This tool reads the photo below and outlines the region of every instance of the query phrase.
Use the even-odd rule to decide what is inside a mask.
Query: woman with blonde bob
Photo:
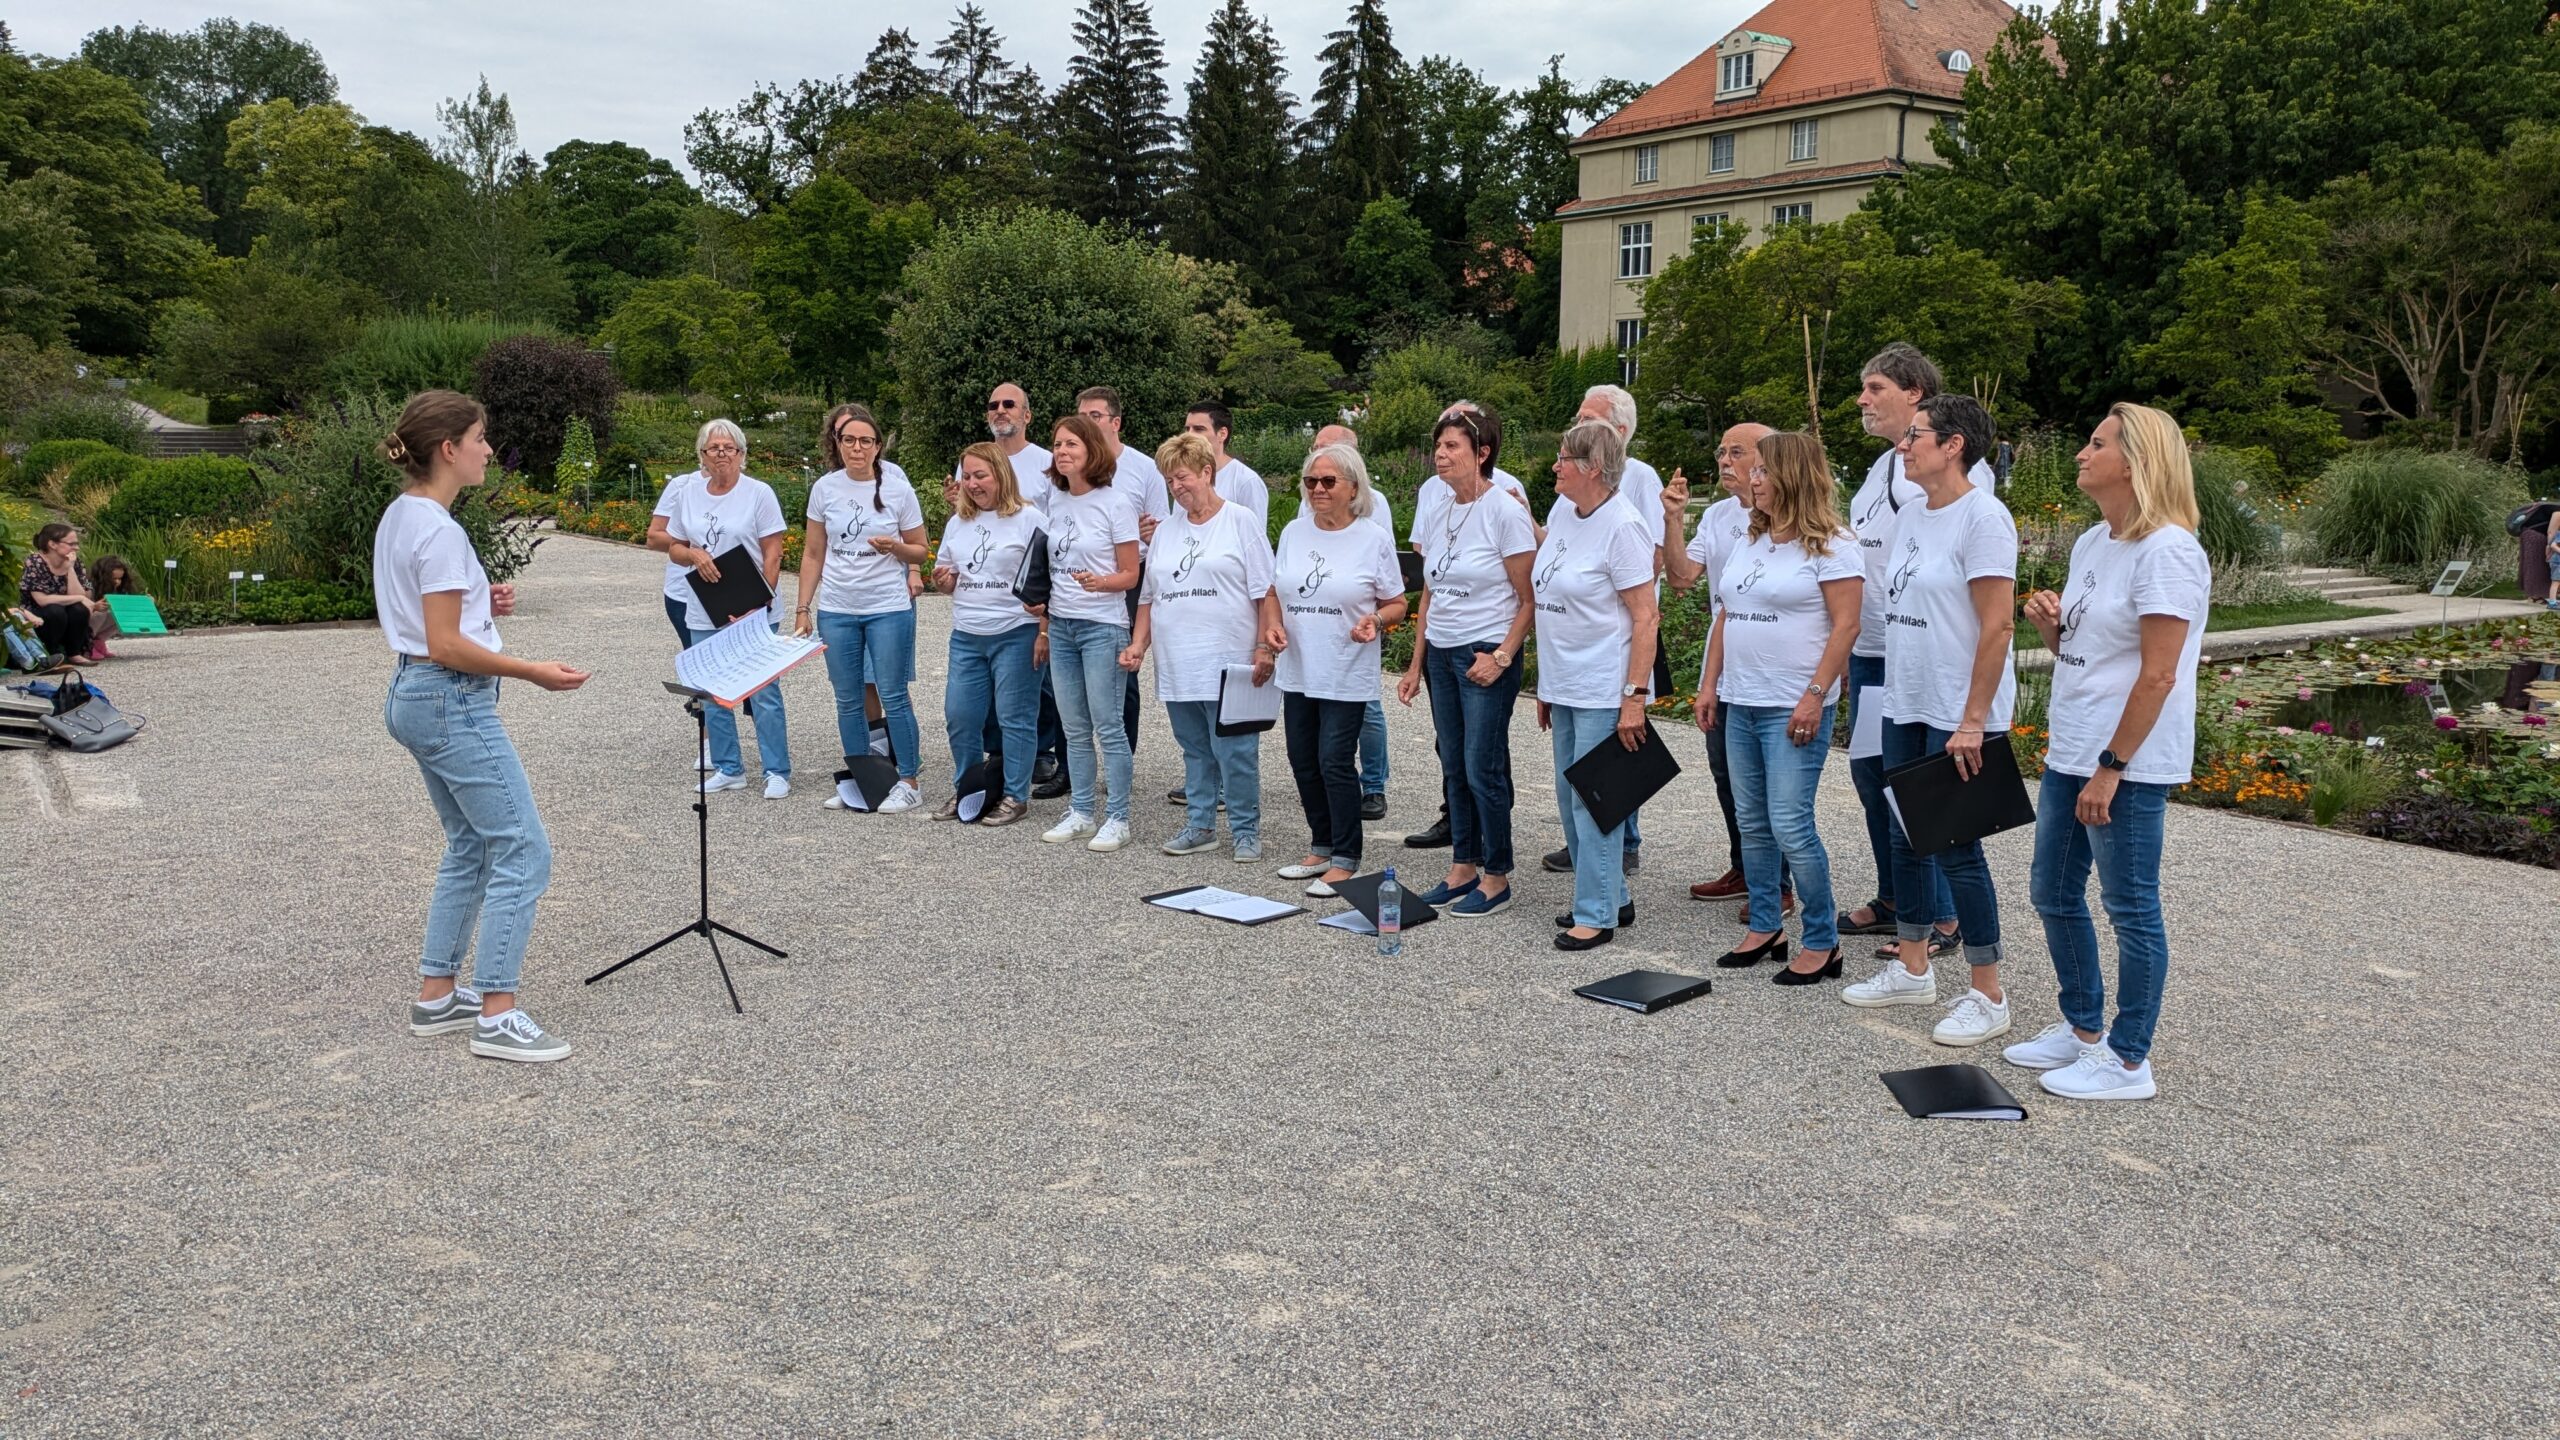
[[[2211,593],[2211,565],[2196,536],[2199,519],[2189,452],[2175,419],[2156,408],[2115,404],[2077,456],[2079,486],[2103,516],[2075,545],[2065,590],[2031,593],[2023,609],[2054,658],[2049,748],[2040,799],[2030,891],[2057,971],[2062,1021],[2003,1053],[2011,1063],[2044,1071],[2043,1088],[2067,1098],[2140,1100],[2157,1094],[2148,1058],[2169,959],[2157,884],[2168,794],[2191,778],[2196,714],[2195,679]],[[2085,894],[2094,867],[2118,948],[2117,1014],[2108,1026],[2097,936]]]
[[[1702,730],[1723,727],[1749,890],[1747,935],[1718,965],[1741,969],[1767,959],[1784,962],[1781,872],[1791,877],[1801,905],[1801,953],[1773,978],[1780,985],[1807,985],[1842,972],[1826,849],[1815,824],[1815,799],[1827,756],[1840,688],[1859,629],[1864,570],[1856,538],[1843,527],[1828,461],[1817,437],[1786,431],[1760,437],[1745,479],[1750,522],[1718,572],[1716,607],[1695,714]]]
[[[1047,662],[1047,621],[1021,604],[1011,588],[1028,552],[1041,536],[1041,513],[1024,499],[1008,458],[996,443],[982,441],[963,450],[957,469],[954,503],[930,577],[934,589],[953,598],[945,705],[946,731],[953,759],[955,791],[932,819],[959,818],[958,782],[986,755],[991,731],[1002,759],[1003,796],[979,821],[992,827],[1014,824],[1027,814],[1041,688],[1039,668]]]

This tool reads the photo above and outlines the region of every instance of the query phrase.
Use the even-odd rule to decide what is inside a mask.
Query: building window
[[[1794,120],[1790,125],[1790,160],[1796,162],[1811,160],[1818,156],[1818,120]]]
[[[1751,89],[1754,84],[1754,52],[1744,52],[1723,57],[1720,63],[1720,93]]]
[[[1945,67],[1951,74],[1964,75],[1973,69],[1973,59],[1967,51],[1959,48],[1944,53],[1942,57]]]
[[[1634,152],[1634,181],[1638,184],[1652,183],[1658,180],[1659,170],[1659,145],[1644,145],[1636,148]]]
[[[1638,374],[1637,351],[1645,335],[1645,322],[1640,319],[1621,319],[1616,322],[1616,338],[1621,370],[1621,384],[1632,386]]]
[[[1773,226],[1783,226],[1795,224],[1810,224],[1813,220],[1813,205],[1809,202],[1778,204],[1772,208]]]
[[[1730,212],[1699,213],[1692,217],[1693,236],[1697,231],[1705,231],[1708,238],[1713,238],[1721,234],[1730,222]]]
[[[1735,137],[1731,134],[1711,136],[1710,143],[1710,173],[1725,173],[1735,169]]]
[[[1619,226],[1619,262],[1618,277],[1624,279],[1648,277],[1652,272],[1653,225],[1651,221],[1623,223]]]
[[[1962,117],[1957,115],[1944,115],[1939,118],[1938,127],[1942,134],[1940,143],[1943,150],[1951,152],[1960,152],[1964,149],[1963,126]]]

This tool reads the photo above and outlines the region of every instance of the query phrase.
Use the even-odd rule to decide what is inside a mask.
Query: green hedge
[[[113,455],[126,453],[111,444],[91,439],[59,439],[38,442],[28,447],[14,471],[14,487],[23,493],[34,494],[51,473],[101,455]]]
[[[164,620],[174,629],[245,624],[287,624],[369,619],[376,613],[371,591],[344,584],[291,580],[272,580],[259,585],[242,587],[239,602],[182,602],[163,607]]]
[[[153,462],[127,478],[97,518],[101,528],[116,530],[172,526],[185,520],[225,524],[248,517],[264,506],[264,491],[255,469],[243,458],[201,454]]]
[[[68,468],[64,481],[65,492],[74,496],[100,488],[116,490],[154,463],[144,457],[122,452],[94,454],[75,462]]]

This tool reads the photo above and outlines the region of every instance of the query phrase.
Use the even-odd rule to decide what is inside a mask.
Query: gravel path
[[[1247,931],[1147,909],[1134,896],[1196,879],[1283,895],[1286,883],[1213,857],[1162,858],[1177,753],[1152,706],[1136,772],[1142,849],[1101,857],[1010,832],[821,812],[830,718],[817,666],[789,680],[802,794],[715,796],[716,914],[793,952],[787,962],[735,957],[748,1014],[729,1013],[705,952],[681,947],[591,989],[575,982],[690,913],[689,733],[658,686],[671,648],[648,555],[561,537],[528,575],[510,646],[601,667],[585,693],[505,697],[559,854],[528,965],[527,1004],[580,1052],[544,1069],[470,1061],[460,1036],[414,1041],[401,1023],[438,835],[412,764],[381,731],[384,652],[364,630],[137,640],[98,680],[153,728],[105,757],[0,756],[22,959],[0,982],[10,1036],[0,1117],[0,1435],[67,1435],[2188,1435],[2529,1436],[2560,1432],[2560,1108],[2550,1087],[2554,992],[2515,988],[2549,963],[2549,874],[2173,807],[2168,881],[2177,958],[2152,1105],[2068,1107],[1985,1056],[2035,1111],[2025,1126],[1916,1124],[1893,1107],[1875,1072],[1955,1058],[1927,1042],[1930,1011],[1852,1012],[1835,995],[1720,975],[1715,995],[1648,1019],[1572,999],[1571,986],[1634,964],[1701,968],[1739,934],[1729,909],[1688,901],[1717,827],[1702,757],[1651,812],[1637,923],[1611,950],[1566,957],[1547,944],[1567,881],[1533,874],[1507,917],[1422,928],[1399,963],[1303,918]],[[2020,833],[1994,844],[2023,1031],[2053,1016]],[[1421,714],[1396,717],[1390,832],[1426,822],[1437,781]],[[1514,739],[1524,860],[1556,842],[1544,745],[1524,708]],[[1822,804],[1845,895],[1869,883],[1852,798],[1835,770]],[[1263,751],[1270,848],[1303,839],[1276,741]],[[928,604],[920,692],[938,722],[945,611]],[[950,763],[929,723],[927,793],[939,801]]]

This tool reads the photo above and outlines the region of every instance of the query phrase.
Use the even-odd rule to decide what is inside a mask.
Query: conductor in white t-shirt
[[[703,425],[696,438],[700,480],[680,487],[671,483],[651,521],[646,543],[709,583],[722,579],[718,557],[741,545],[758,555],[765,584],[777,593],[787,525],[774,490],[764,482],[744,475],[745,438],[739,426],[723,417]],[[784,700],[779,682],[751,695],[744,704],[754,720],[766,800],[788,797],[791,771]],[[713,706],[705,711],[711,766],[698,785],[705,794],[746,785],[736,717],[727,707]],[[683,601],[686,649],[709,639],[733,617],[709,615],[688,583]]]

